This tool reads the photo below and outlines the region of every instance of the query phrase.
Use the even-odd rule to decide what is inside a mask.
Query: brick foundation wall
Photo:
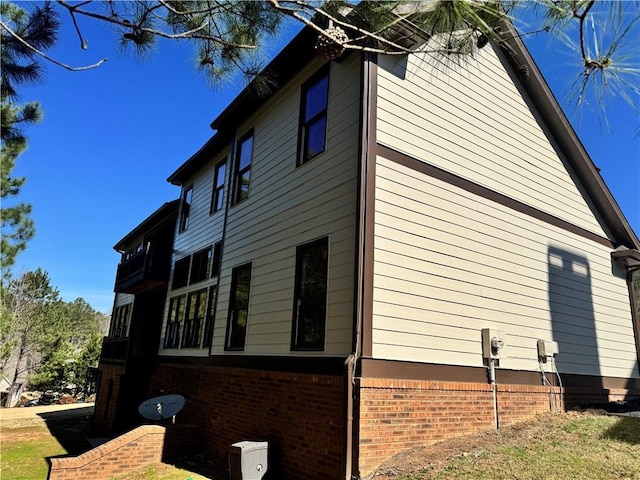
[[[640,390],[634,389],[604,389],[570,387],[565,388],[565,404],[568,409],[575,407],[581,407],[595,405],[600,405],[612,402],[618,402],[636,400],[640,399]]]
[[[380,464],[395,454],[410,448],[427,445],[449,438],[488,429],[495,428],[493,387],[489,384],[367,378],[358,379],[359,395],[359,471],[363,478],[371,475]],[[521,385],[497,385],[498,421],[500,426],[529,418],[540,413],[562,408],[559,389],[555,388],[550,396],[550,387]]]
[[[277,475],[271,478],[315,480],[336,479],[342,476],[344,433],[344,381],[342,376],[317,375],[244,369],[239,368],[184,365],[160,363],[152,375],[149,396],[178,392],[186,398],[185,408],[177,415],[177,422],[199,424],[202,428],[202,452],[221,469],[228,468],[228,454],[230,445],[242,440],[268,441],[270,450],[269,471]]]

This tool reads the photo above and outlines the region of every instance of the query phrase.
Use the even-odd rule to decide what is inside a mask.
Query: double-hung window
[[[329,69],[327,65],[303,85],[302,89],[300,123],[299,132],[299,148],[298,165],[302,164],[325,151],[326,145],[327,112],[328,100]]]
[[[212,199],[210,210],[210,214],[211,214],[222,209],[224,204],[223,202],[224,198],[224,186],[226,171],[226,159],[216,165],[214,172]]]
[[[185,231],[188,227],[190,214],[190,208],[192,200],[193,187],[189,186],[183,190],[181,205],[180,209],[179,232]]]
[[[227,325],[227,340],[225,346],[226,350],[243,350],[245,345],[246,331],[247,325],[252,265],[248,264],[234,268],[232,272],[232,278]]]
[[[292,340],[291,349],[296,350],[323,350],[325,341],[328,265],[328,237],[298,247],[296,254],[296,269],[292,334]]]
[[[249,187],[253,149],[253,131],[250,131],[237,142],[235,159],[234,194],[233,198],[235,203],[239,202],[247,198],[249,194]]]

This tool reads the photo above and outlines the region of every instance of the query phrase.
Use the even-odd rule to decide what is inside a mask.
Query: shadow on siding
[[[550,246],[548,250],[548,296],[552,327],[553,340],[558,343],[558,353],[556,362],[559,373],[577,373],[601,378],[593,301],[590,268],[587,259],[574,253]],[[602,388],[602,381],[599,380],[600,385],[591,385],[596,388]]]

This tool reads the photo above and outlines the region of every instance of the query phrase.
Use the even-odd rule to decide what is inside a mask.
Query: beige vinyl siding
[[[293,352],[297,354],[322,355],[342,355],[351,352],[353,314],[354,256],[356,214],[358,131],[360,64],[358,54],[339,64],[331,63],[330,76],[326,151],[300,167],[296,167],[301,84],[323,65],[317,59],[271,100],[267,106],[238,131],[239,136],[253,127],[254,133],[254,147],[248,198],[231,208],[226,233],[217,313],[214,334],[213,353],[223,353],[224,347],[232,268],[251,262],[252,270],[248,325],[244,352],[250,354],[290,354],[295,275],[296,246],[329,236],[328,301],[325,347],[324,352]]]
[[[174,251],[172,255],[172,268],[169,279],[167,297],[165,302],[160,342],[160,354],[167,355],[198,356],[208,355],[208,347],[204,349],[189,348],[173,349],[163,349],[164,345],[168,312],[171,298],[217,284],[217,277],[213,277],[200,282],[173,290],[171,288],[174,272],[173,267],[176,261],[214,244],[222,240],[222,234],[224,227],[224,208],[210,215],[210,210],[213,188],[215,166],[226,158],[227,162],[225,189],[223,194],[225,203],[228,192],[229,162],[229,148],[217,155],[194,175],[192,180],[184,183],[184,187],[193,186],[189,224],[187,229],[181,232],[178,231],[179,219],[176,223],[176,232],[174,242]]]
[[[381,56],[379,61],[377,138],[380,143],[465,178],[600,235],[606,236],[602,226],[562,158],[556,151],[537,115],[531,111],[528,103],[509,76],[495,51],[489,47],[483,49],[478,57],[461,66],[446,66],[425,54],[413,55],[403,59]]]
[[[382,158],[378,157],[376,177],[373,355],[378,358],[473,366],[482,366],[481,328],[492,328],[505,332],[506,339],[501,368],[538,370],[536,343],[538,338],[558,341],[560,353],[556,360],[560,372],[621,377],[638,376],[628,293],[624,273],[612,268],[609,249],[601,245]]]
[[[176,224],[176,233],[174,243],[174,254],[173,261],[199,250],[221,239],[223,227],[224,208],[210,215],[210,210],[213,188],[215,166],[229,155],[228,149],[217,155],[193,176],[193,181],[183,183],[183,187],[193,186],[189,224],[187,229],[182,232],[178,232],[179,220]],[[228,194],[227,181],[224,191],[224,198]],[[227,168],[226,175],[229,175],[229,163],[227,159]]]

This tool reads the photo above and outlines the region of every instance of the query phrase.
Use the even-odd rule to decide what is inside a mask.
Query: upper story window
[[[221,264],[222,242],[217,242],[213,248],[213,256],[212,265],[211,276],[218,276],[220,273]]]
[[[191,265],[190,280],[190,284],[209,278],[210,274],[213,257],[212,247],[208,247],[193,254]]]
[[[324,350],[327,294],[328,248],[328,237],[300,246],[297,249],[292,336],[292,343],[291,348],[295,350]]]
[[[245,345],[246,331],[247,325],[252,265],[250,263],[233,269],[227,325],[227,339],[225,345],[225,350],[243,350]]]
[[[176,261],[174,265],[174,271],[172,283],[172,289],[175,289],[186,286],[188,284],[190,263],[191,258],[192,257],[188,256]]]
[[[189,224],[190,210],[192,199],[193,186],[189,186],[183,190],[180,213],[179,228],[179,232],[186,230]]]
[[[214,276],[218,276],[220,272],[222,246],[222,242],[218,242],[212,246],[208,247],[175,261],[171,289],[173,290],[193,284]]]
[[[237,144],[236,151],[234,185],[234,203],[241,201],[248,197],[249,191],[249,186],[253,149],[253,131],[251,131],[240,139]]]
[[[212,200],[210,210],[210,214],[211,214],[222,209],[224,204],[223,202],[224,196],[224,187],[226,172],[226,159],[216,165],[214,172],[213,190],[212,195]]]
[[[299,153],[298,164],[300,165],[313,158],[324,151],[326,147],[327,108],[328,102],[329,69],[327,65],[302,86],[301,108],[299,136]]]

